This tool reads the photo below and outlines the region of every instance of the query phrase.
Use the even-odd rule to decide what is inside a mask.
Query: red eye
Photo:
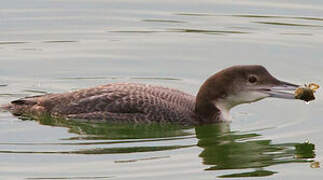
[[[257,82],[257,78],[254,76],[250,76],[248,79],[248,80],[250,83],[254,83]]]

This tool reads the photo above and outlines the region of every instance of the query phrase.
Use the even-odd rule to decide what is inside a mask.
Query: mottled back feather
[[[54,116],[78,119],[84,119],[100,121],[109,121],[146,122],[173,122],[183,124],[190,124],[194,123],[194,113],[195,97],[178,90],[157,86],[148,85],[133,83],[114,83],[93,88],[85,89],[67,93],[59,94],[52,94],[41,96],[24,98],[12,102],[12,109],[18,114],[40,112],[48,113]]]

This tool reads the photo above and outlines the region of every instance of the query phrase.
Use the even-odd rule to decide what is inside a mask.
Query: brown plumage
[[[172,122],[187,125],[217,122],[224,119],[221,118],[222,108],[226,107],[230,108],[238,104],[255,101],[271,95],[266,94],[270,87],[281,85],[285,83],[272,77],[265,68],[261,66],[253,65],[255,66],[235,66],[226,69],[210,77],[201,87],[196,97],[178,90],[157,86],[133,83],[114,83],[77,91],[59,94],[52,94],[40,96],[28,97],[13,101],[4,107],[15,115],[27,115],[38,116],[44,114],[48,114],[55,117],[60,117],[70,119],[115,122],[141,122],[145,123],[154,122]],[[245,94],[241,95],[242,92],[249,94],[260,91],[257,95],[248,96],[244,99]],[[249,83],[251,75],[257,78],[257,82]],[[262,87],[257,89],[252,89],[252,87]],[[297,86],[287,83],[288,85]]]
[[[193,124],[192,114],[194,107],[194,96],[185,93],[178,90],[155,86],[133,83],[114,83],[93,88],[85,89],[68,93],[58,94],[52,94],[41,96],[23,98],[12,102],[9,108],[16,115],[28,114],[39,115],[44,113],[48,113],[53,116],[76,119],[84,119],[100,121],[135,122],[151,122],[153,118],[155,122],[159,122],[178,121],[176,122],[187,121]]]

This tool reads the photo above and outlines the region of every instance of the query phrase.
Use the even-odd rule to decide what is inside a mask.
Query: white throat
[[[229,112],[230,112],[230,109],[240,104],[246,103],[250,103],[258,101],[266,97],[268,97],[268,95],[261,92],[251,91],[246,91],[244,92],[240,92],[239,94],[232,96],[232,95],[227,97],[224,99],[218,99],[217,101],[213,101],[214,106],[220,110],[220,120],[225,121],[231,121],[232,119],[232,117]]]
[[[232,108],[227,102],[223,101],[214,101],[213,103],[216,108],[220,110],[220,114],[219,119],[221,121],[230,121],[232,120],[232,116],[230,114],[230,109]]]

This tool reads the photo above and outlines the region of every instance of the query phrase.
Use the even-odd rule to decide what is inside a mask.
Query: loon
[[[209,77],[201,86],[196,96],[197,97],[178,90],[157,86],[135,83],[113,83],[92,88],[77,90],[77,91],[58,94],[51,94],[27,97],[13,101],[3,107],[14,115],[19,116],[39,116],[43,114],[48,114],[53,117],[58,117],[66,119],[83,120],[94,122],[122,122],[145,123],[157,122],[160,123],[175,123],[185,125],[194,125],[212,123],[230,120],[230,109],[240,104],[255,102],[267,97],[273,97],[289,99],[295,99],[294,93],[289,91],[294,91],[300,86],[294,84],[278,80],[269,73],[266,68],[260,65],[240,65],[227,68]]]

